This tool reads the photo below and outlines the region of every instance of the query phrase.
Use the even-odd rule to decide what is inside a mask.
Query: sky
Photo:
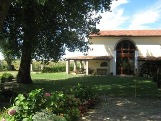
[[[111,5],[111,12],[109,12],[101,13],[102,19],[100,20],[100,24],[97,25],[97,28],[101,30],[131,30],[150,29],[161,29],[161,0],[113,0],[112,4]],[[82,55],[82,53],[74,53],[66,52],[66,56],[63,57],[65,57],[78,55]],[[2,56],[0,53],[0,58],[2,58]]]
[[[161,27],[161,0],[119,0],[115,0],[112,2],[111,9],[112,12],[106,12],[101,14],[102,16],[102,18],[99,25],[97,25],[97,29],[98,28],[101,30],[115,30],[126,29],[131,30],[144,29],[160,29]]]

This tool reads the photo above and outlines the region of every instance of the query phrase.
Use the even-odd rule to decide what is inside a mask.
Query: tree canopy
[[[32,81],[30,75],[30,64],[32,59],[36,59],[40,60],[43,59],[50,60],[52,59],[56,61],[64,54],[64,51],[67,47],[71,51],[78,49],[82,51],[86,51],[88,49],[87,44],[88,44],[84,39],[91,33],[99,32],[96,28],[96,23],[100,22],[101,16],[97,15],[95,17],[96,13],[110,10],[111,0],[14,0],[11,4],[9,11],[6,17],[2,31],[5,38],[9,38],[10,42],[16,44],[15,49],[18,49],[17,54],[21,54],[21,62],[18,77],[19,82],[26,83],[31,83]]]
[[[2,31],[2,27],[4,22],[4,20],[9,8],[12,1],[13,0],[0,0],[0,33]]]

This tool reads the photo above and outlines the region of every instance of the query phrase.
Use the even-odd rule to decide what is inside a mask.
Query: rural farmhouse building
[[[72,60],[74,60],[74,71],[78,70],[77,64],[78,60],[80,65],[79,67],[80,69],[85,71],[86,75],[90,74],[89,73],[104,74],[123,75],[121,74],[129,75],[136,74],[140,74],[141,65],[147,62],[154,63],[160,63],[161,61],[161,30],[111,30],[109,31],[100,31],[99,34],[90,35],[89,37],[90,37],[89,41],[91,44],[89,47],[88,55],[84,56],[80,56],[70,57],[66,59],[66,74],[71,73],[69,72],[70,62]]]

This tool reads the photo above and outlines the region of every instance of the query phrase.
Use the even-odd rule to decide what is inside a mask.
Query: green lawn
[[[32,73],[31,75],[33,80],[33,84],[25,85],[24,84],[20,84],[19,93],[28,92],[36,88],[44,88],[46,92],[59,91],[63,91],[67,90],[72,87],[78,84],[79,83],[88,85],[91,87],[93,87],[96,92],[100,95],[119,96],[139,97],[152,98],[160,98],[161,96],[161,91],[157,89],[157,87],[155,83],[150,80],[152,79],[144,78],[129,77],[109,76],[87,76],[71,75],[67,75],[64,73],[36,73]]]
[[[44,88],[46,92],[60,91],[64,91],[69,89],[69,88],[74,86],[78,84],[79,83],[88,85],[94,89],[99,95],[119,96],[141,97],[152,98],[161,98],[161,90],[158,90],[156,84],[157,83],[152,82],[151,79],[145,78],[128,77],[110,76],[88,76],[74,75],[70,74],[68,75],[65,73],[33,73],[32,71],[31,76],[33,80],[33,84],[26,85],[22,84],[20,84],[20,86],[18,90],[16,90],[20,93],[28,92],[34,89],[39,88]],[[15,77],[17,73],[17,72],[12,71],[7,73],[12,73]],[[3,72],[0,72],[0,76],[2,73]]]

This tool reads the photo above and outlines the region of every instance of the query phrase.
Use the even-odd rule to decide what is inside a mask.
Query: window
[[[107,62],[102,62],[100,65],[100,67],[107,67],[108,66]]]

